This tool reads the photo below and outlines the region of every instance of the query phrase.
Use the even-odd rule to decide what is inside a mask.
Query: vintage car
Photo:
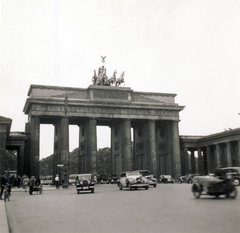
[[[75,182],[76,188],[78,195],[80,192],[81,191],[92,191],[90,192],[94,193],[95,182],[94,181],[94,176],[91,174],[78,174]]]
[[[239,186],[240,182],[240,167],[223,167],[225,168],[220,168],[220,171],[223,176],[226,174],[230,174],[231,176],[232,181],[234,185]]]
[[[159,183],[172,183],[173,184],[174,183],[174,179],[170,176],[172,175],[161,175],[159,181]]]
[[[109,176],[107,182],[108,183],[112,184],[113,183],[118,183],[119,179],[118,175],[114,174],[113,174]]]
[[[201,195],[205,194],[206,195],[214,196],[217,198],[221,195],[226,195],[226,198],[230,198],[234,199],[237,195],[237,191],[236,186],[232,183],[231,179],[231,175],[227,174],[223,178],[215,177],[198,176],[194,178],[194,182],[192,186],[192,191],[194,196],[198,199]]]
[[[147,191],[149,187],[149,181],[145,178],[138,172],[134,171],[126,171],[121,173],[120,176],[119,184],[118,185],[120,190],[124,189],[122,188],[127,188],[131,190],[132,189],[145,188]]]
[[[180,184],[184,182],[189,183],[191,183],[189,184],[193,183],[194,176],[195,177],[200,175],[198,174],[189,174],[179,177],[179,182]]]
[[[156,187],[157,185],[157,180],[151,172],[152,171],[146,170],[138,170],[135,172],[139,172],[142,176],[148,180],[149,184],[149,186],[151,186]]]

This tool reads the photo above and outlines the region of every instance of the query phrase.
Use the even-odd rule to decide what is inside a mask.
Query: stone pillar
[[[191,171],[192,173],[196,173],[195,159],[194,153],[194,149],[191,149]]]
[[[203,173],[203,161],[202,152],[201,148],[198,148],[198,172],[201,176]]]
[[[61,118],[60,120],[58,138],[58,144],[59,154],[58,152],[59,158],[59,164],[63,164],[64,166],[59,169],[60,173],[59,171],[60,182],[62,182],[64,179],[64,187],[67,188],[68,180],[68,176],[69,154],[69,122],[68,118]]]
[[[87,153],[88,158],[89,159],[87,159],[89,163],[88,164],[89,167],[88,168],[89,172],[95,175],[97,174],[96,168],[96,164],[97,148],[97,143],[96,120],[96,119],[91,118],[93,119],[89,119],[88,137],[88,155]]]
[[[18,151],[18,163],[17,167],[18,165],[17,171],[18,169],[18,175],[23,176],[24,172],[24,146],[20,146],[19,150]]]
[[[134,169],[134,166],[132,153],[131,142],[131,121],[129,120],[124,120],[123,125],[123,150],[124,166],[124,170],[128,170],[130,171]]]
[[[31,118],[30,141],[30,176],[39,176],[39,146],[40,128],[40,119],[41,118],[32,116]]]
[[[220,144],[217,144],[216,147],[216,166],[221,165],[220,155],[221,153],[221,149]]]
[[[3,171],[4,173],[5,169],[5,165],[6,161],[5,162],[6,145],[7,133],[5,127],[6,126],[0,125],[0,177]]]
[[[206,149],[207,151],[207,172],[208,174],[213,172],[212,167],[212,161],[211,156],[212,158],[211,151],[211,147],[209,146],[208,145]]]
[[[179,134],[178,125],[178,121],[173,121],[172,124],[172,139],[173,155],[173,167],[174,177],[177,181],[181,174],[181,163],[180,146]]]
[[[240,166],[240,139],[238,142],[238,147],[236,159],[237,160],[236,163],[237,161],[237,166]]]
[[[188,152],[188,148],[186,147],[184,147],[184,153],[185,167],[185,172],[184,170],[185,173],[183,175],[189,174],[190,173],[189,168],[189,161]]]
[[[148,151],[149,157],[148,155],[149,161],[149,170],[155,175],[157,175],[157,164],[156,147],[156,128],[155,121],[149,121],[148,124],[148,142],[149,148],[148,146]]]
[[[232,161],[231,146],[231,142],[228,142],[226,143],[227,147],[227,167],[231,167],[232,165]]]

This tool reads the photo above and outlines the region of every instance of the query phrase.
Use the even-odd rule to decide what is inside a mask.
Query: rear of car
[[[146,170],[138,170],[135,172],[139,172],[144,178],[148,180],[149,184],[149,186],[151,186],[156,187],[157,185],[157,180],[151,172],[152,171]]]
[[[240,184],[240,167],[225,167],[227,168],[222,168],[220,169],[223,174],[223,176],[227,174],[231,175],[231,177],[232,181],[235,186],[239,186]]]

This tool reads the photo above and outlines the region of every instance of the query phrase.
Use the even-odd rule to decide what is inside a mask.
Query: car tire
[[[228,198],[235,199],[237,196],[238,192],[236,188],[234,186],[234,189],[230,192],[226,194],[226,198]]]
[[[81,191],[77,190],[77,194],[81,193],[79,192]]]
[[[240,182],[240,180],[238,178],[234,178],[233,180],[233,184],[236,186],[239,186]]]
[[[119,190],[122,190],[123,188],[121,184],[119,184]]]
[[[94,189],[91,189],[91,192],[94,193]]]
[[[145,187],[145,190],[148,190],[149,187],[147,187],[149,186]]]
[[[194,183],[196,184],[193,184],[192,189],[193,194],[196,199],[200,198],[201,194],[201,188],[199,184],[198,183]]]
[[[153,186],[155,189],[157,185],[155,184]]]

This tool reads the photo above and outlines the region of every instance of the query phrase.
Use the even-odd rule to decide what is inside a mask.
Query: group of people
[[[2,196],[4,188],[7,184],[8,190],[8,192],[11,196],[11,187],[17,186],[19,188],[21,187],[26,190],[25,191],[26,193],[29,187],[29,193],[32,194],[33,188],[35,186],[39,186],[41,182],[40,178],[36,178],[35,176],[31,176],[29,180],[29,178],[27,175],[23,175],[21,178],[20,174],[16,179],[14,175],[10,175],[6,173],[8,172],[3,172],[1,176],[0,183],[1,187],[0,200],[2,200]]]

